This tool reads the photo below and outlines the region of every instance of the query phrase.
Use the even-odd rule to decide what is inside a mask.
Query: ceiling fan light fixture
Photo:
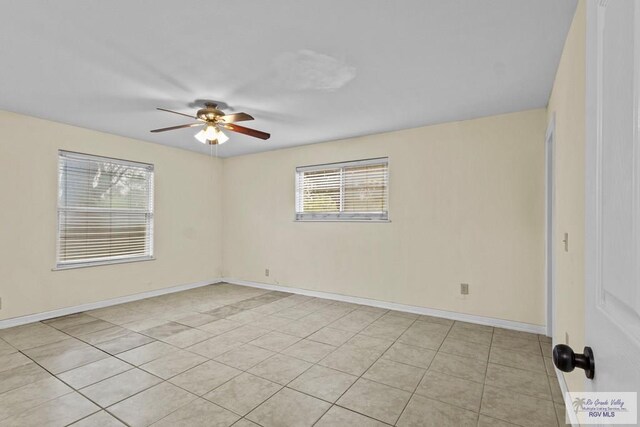
[[[223,133],[214,125],[208,125],[194,136],[197,140],[204,144],[208,144],[213,145],[225,143],[230,138]]]

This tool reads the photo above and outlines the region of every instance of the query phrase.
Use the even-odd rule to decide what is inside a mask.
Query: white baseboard
[[[576,413],[570,410],[571,406],[570,401],[568,406],[565,397],[567,392],[569,392],[568,387],[565,380],[563,372],[554,367],[558,380],[559,386],[562,392],[563,399],[565,402],[565,410],[567,415],[568,413],[569,420],[572,426],[576,427],[580,426]]]
[[[310,290],[300,288],[283,286],[243,280],[232,278],[223,278],[222,281],[233,284],[270,290],[287,292],[297,294],[364,305],[393,310],[444,318],[497,327],[514,330],[540,334],[546,334],[546,327],[543,325],[538,325],[487,317],[434,309],[424,307],[407,305],[365,298]]]
[[[135,301],[157,296],[183,291],[222,282],[220,278],[210,280],[186,284],[124,296],[96,302],[90,303],[29,315],[0,320],[0,329],[12,327],[62,316],[97,309],[119,304]]]

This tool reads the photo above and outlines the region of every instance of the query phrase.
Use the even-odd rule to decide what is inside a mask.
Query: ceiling
[[[121,0],[99,1],[73,0],[11,0],[4,2],[0,19],[0,109],[11,111],[152,142],[208,153],[210,149],[193,138],[194,128],[157,134],[148,133],[150,129],[188,123],[190,119],[154,110],[158,106],[188,113],[196,110],[199,100],[217,100],[229,111],[245,111],[257,119],[245,125],[273,134],[268,142],[229,132],[230,141],[219,147],[219,156],[230,156],[546,106],[565,39],[576,5],[576,0],[317,0],[248,0],[235,2],[212,0]]]

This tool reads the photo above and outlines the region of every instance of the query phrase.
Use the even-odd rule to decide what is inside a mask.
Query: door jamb
[[[555,323],[555,280],[554,243],[554,225],[555,199],[555,137],[556,115],[554,111],[548,124],[545,139],[545,268],[546,312],[546,335],[553,338],[553,330]]]

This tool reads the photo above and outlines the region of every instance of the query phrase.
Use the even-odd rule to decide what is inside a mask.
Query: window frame
[[[148,241],[148,252],[143,255],[119,255],[114,256],[109,259],[103,259],[92,261],[61,261],[61,238],[60,216],[61,212],[79,210],[61,206],[60,199],[61,184],[58,175],[56,206],[56,244],[55,267],[51,270],[56,271],[105,265],[129,263],[155,260],[154,252],[155,234],[155,168],[154,164],[117,158],[65,150],[58,150],[57,155],[57,173],[59,174],[61,163],[64,157],[70,158],[116,163],[120,165],[129,165],[134,167],[147,169],[150,173],[150,180],[149,201],[148,210],[144,211],[148,217],[147,225]]]
[[[384,223],[391,222],[390,217],[390,177],[389,168],[390,162],[388,157],[373,158],[320,164],[295,167],[295,187],[294,222],[335,222]],[[327,169],[339,169],[344,170],[344,168],[363,166],[370,166],[372,165],[386,165],[386,212],[326,212],[322,213],[300,212],[297,210],[302,202],[301,195],[301,173]],[[344,184],[340,185],[340,194],[341,200],[344,196]]]

